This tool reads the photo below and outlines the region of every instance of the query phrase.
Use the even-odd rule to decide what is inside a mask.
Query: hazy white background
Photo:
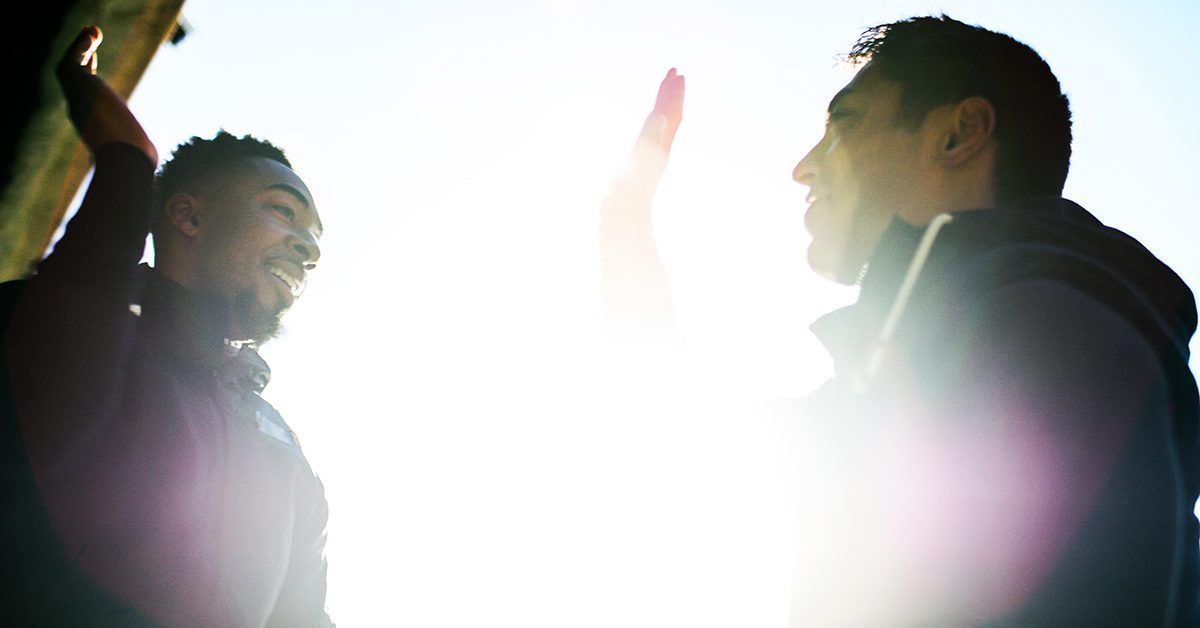
[[[191,134],[252,132],[282,144],[317,198],[326,228],[320,269],[287,322],[286,336],[265,349],[275,374],[267,395],[293,424],[331,502],[329,610],[345,626],[782,626],[787,614],[790,559],[779,422],[735,410],[713,411],[743,398],[800,396],[823,380],[829,363],[806,327],[818,315],[853,299],[853,291],[824,284],[804,266],[803,189],[790,181],[790,169],[822,133],[825,104],[850,75],[835,62],[863,28],[909,15],[941,12],[1011,34],[1036,48],[1055,70],[1072,100],[1077,141],[1066,195],[1145,243],[1194,286],[1200,285],[1199,222],[1194,173],[1200,163],[1198,5],[1184,0],[1119,1],[770,2],[747,0],[572,0],[308,3],[258,0],[188,0],[183,13],[194,29],[180,46],[161,50],[131,101],[163,156]],[[696,407],[665,410],[606,402],[594,368],[599,331],[596,233],[603,186],[626,155],[665,71],[674,65],[688,78],[685,118],[656,206],[657,234],[696,376]]]

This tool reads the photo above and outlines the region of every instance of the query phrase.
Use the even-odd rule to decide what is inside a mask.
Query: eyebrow
[[[836,94],[831,100],[827,108],[827,112],[831,112],[846,98],[855,92],[854,88],[850,87],[845,87]]]
[[[264,189],[275,190],[280,190],[286,192],[292,196],[305,207],[311,209],[311,206],[306,196],[299,190],[293,186],[285,183],[277,183],[268,186]],[[324,230],[323,225],[318,216],[317,221],[317,236],[320,237]]]
[[[278,183],[267,186],[266,189],[280,190],[290,194],[306,207],[310,206],[308,199],[303,193],[296,188],[286,183]]]

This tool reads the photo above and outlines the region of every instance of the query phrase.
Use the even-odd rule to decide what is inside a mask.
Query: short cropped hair
[[[270,142],[247,135],[239,138],[221,129],[211,140],[194,136],[177,147],[169,160],[162,165],[155,177],[156,207],[160,208],[173,195],[204,181],[237,160],[246,158],[261,157],[276,161],[290,168],[291,164],[281,149]]]
[[[997,141],[996,194],[1001,203],[1031,196],[1060,196],[1067,174],[1071,152],[1071,118],[1069,102],[1047,63],[1030,47],[1004,34],[998,33],[941,15],[911,18],[866,29],[848,54],[848,61],[859,65],[868,61],[884,78],[902,85],[901,113],[905,122],[917,126],[934,107],[978,96],[990,102],[996,114],[995,136]]]

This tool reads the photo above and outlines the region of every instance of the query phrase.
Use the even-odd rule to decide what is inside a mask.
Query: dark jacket
[[[811,399],[815,411],[836,419],[865,414],[885,422],[900,418],[934,434],[934,443],[913,459],[913,469],[935,458],[932,489],[915,492],[950,513],[947,537],[939,542],[945,560],[961,569],[961,587],[989,600],[965,616],[1010,625],[1197,625],[1198,539],[1194,506],[1200,491],[1197,443],[1197,388],[1188,366],[1188,342],[1197,324],[1194,296],[1178,276],[1131,237],[1103,225],[1076,203],[1058,198],[1030,199],[1002,209],[958,212],[934,235],[896,219],[887,229],[863,279],[858,303],[821,318],[812,328],[833,355],[838,376]],[[1022,520],[999,523],[986,510],[1001,502],[990,495],[1017,495]],[[910,468],[902,465],[888,470],[893,486],[905,486]]]
[[[46,563],[64,567],[42,577],[32,603],[19,607],[35,619],[46,609],[34,605],[74,600],[74,608],[49,617],[88,625],[153,623],[175,625],[330,625],[324,610],[326,568],[323,552],[327,508],[321,487],[282,418],[258,394],[270,373],[252,350],[237,351],[223,342],[228,306],[219,300],[200,297],[138,265],[149,228],[154,164],[130,146],[118,145],[101,150],[88,194],[62,240],[25,285],[6,334],[6,351],[13,399],[29,468],[56,545]],[[72,587],[87,588],[88,595],[72,594]],[[18,525],[3,531],[10,537]]]

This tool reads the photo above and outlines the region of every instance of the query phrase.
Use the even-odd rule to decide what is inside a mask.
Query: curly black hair
[[[1047,63],[1032,48],[1007,35],[957,21],[945,15],[915,17],[866,29],[849,52],[846,59],[855,65],[869,62],[886,79],[902,84],[901,114],[906,122],[916,127],[933,107],[977,96],[987,100],[995,110],[997,147],[996,194],[1001,202],[1032,196],[1060,195],[1065,184],[1071,152],[1071,116],[1068,99]]]
[[[260,157],[273,160],[292,168],[282,149],[267,141],[248,135],[239,138],[221,129],[211,140],[194,136],[174,149],[170,159],[163,164],[156,175],[155,182],[157,206],[161,207],[170,196],[206,179],[222,168],[237,160],[252,157]]]

